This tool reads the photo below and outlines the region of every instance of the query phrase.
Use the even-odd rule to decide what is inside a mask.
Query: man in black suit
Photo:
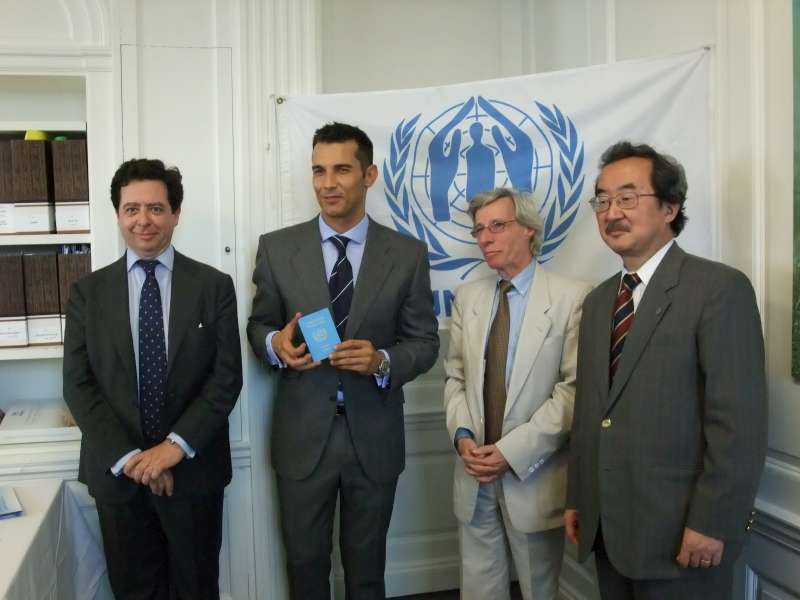
[[[332,527],[337,498],[340,504],[340,543],[348,599],[384,598],[385,545],[397,480],[404,467],[403,385],[429,369],[435,363],[439,343],[433,306],[426,245],[373,222],[365,213],[367,191],[378,176],[372,157],[372,143],[362,129],[334,122],[316,131],[312,146],[312,179],[321,213],[312,220],[261,236],[253,279],[257,287],[247,337],[259,359],[280,369],[272,436],[272,460],[277,476],[283,535],[287,553],[290,594],[296,600],[328,599]],[[342,342],[328,360],[314,363],[304,344],[296,338],[298,316],[330,306]]]
[[[180,172],[158,160],[134,159],[122,164],[112,179],[111,198],[127,251],[118,261],[83,278],[72,287],[68,306],[64,347],[63,395],[82,432],[79,477],[96,501],[112,588],[117,599],[219,599],[218,580],[222,525],[223,488],[232,480],[227,419],[242,386],[240,346],[234,286],[229,276],[176,252],[170,242],[179,219],[183,192]]]

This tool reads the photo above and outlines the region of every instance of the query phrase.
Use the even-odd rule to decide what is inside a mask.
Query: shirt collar
[[[535,256],[528,265],[514,277],[510,280],[513,286],[513,289],[522,296],[526,295],[532,283],[536,266]],[[498,286],[502,279],[499,276],[497,282]]]
[[[342,233],[337,232],[326,223],[320,213],[318,220],[321,240],[326,241],[336,235],[342,235],[348,238],[352,242],[360,244],[365,243],[369,224],[369,217],[365,214],[361,221],[349,230]]]
[[[175,251],[173,246],[169,245],[162,253],[154,258],[156,260],[170,271],[173,270]],[[126,253],[127,265],[127,270],[129,273],[141,258],[130,248],[128,248]]]
[[[653,276],[657,268],[667,252],[670,249],[674,242],[674,238],[667,242],[664,246],[646,261],[636,272],[640,279],[645,288]],[[623,266],[623,275],[629,273]]]

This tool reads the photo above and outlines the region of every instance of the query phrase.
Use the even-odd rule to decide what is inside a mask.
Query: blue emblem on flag
[[[545,225],[544,238],[538,262],[546,262],[566,238],[578,212],[579,200],[584,184],[584,147],[573,122],[556,106],[535,101],[533,113],[498,99],[473,96],[444,110],[426,123],[421,122],[422,113],[400,122],[391,136],[389,156],[382,165],[386,199],[396,231],[426,242],[432,270],[457,272],[461,281],[484,260],[475,256],[475,241],[469,234],[472,224],[467,209],[469,199],[479,192],[499,187],[509,187],[533,193],[540,202],[538,208]],[[453,252],[454,243],[467,245],[460,256]]]

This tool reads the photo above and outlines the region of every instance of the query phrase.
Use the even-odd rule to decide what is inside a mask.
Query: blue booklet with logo
[[[341,341],[332,318],[329,308],[324,308],[301,317],[298,322],[306,342],[308,351],[311,355],[314,361],[319,361],[327,358],[334,350],[334,346]]]

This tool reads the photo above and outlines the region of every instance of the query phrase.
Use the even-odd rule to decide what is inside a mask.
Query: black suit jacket
[[[731,551],[742,542],[752,522],[752,507],[766,451],[767,409],[763,337],[752,285],[742,273],[724,265],[687,254],[675,243],[667,252],[647,286],[626,339],[613,385],[609,388],[609,360],[612,313],[621,275],[617,274],[599,285],[585,299],[579,335],[576,399],[570,449],[567,507],[579,509],[579,556],[582,561],[591,553],[599,523],[608,557],[620,573],[634,579],[662,579],[678,577],[682,571],[674,560],[679,552],[684,526],[724,541]]]
[[[402,386],[430,368],[436,360],[439,342],[430,286],[428,257],[425,245],[370,220],[362,261],[354,292],[345,339],[369,339],[377,349],[384,349],[390,354],[391,372],[389,389],[379,389],[373,377],[337,370],[327,361],[317,368],[301,372],[286,368],[280,371],[272,434],[272,462],[279,474],[290,479],[303,479],[312,473],[323,452],[335,413],[335,403],[338,380],[343,384],[349,428],[358,458],[367,475],[375,481],[392,481],[403,471],[405,456]],[[283,328],[296,312],[306,314],[330,305],[317,217],[309,221],[261,236],[253,279],[257,289],[248,326],[249,340],[260,361],[267,362],[265,339],[270,332]]]
[[[197,452],[193,459],[186,458],[173,468],[176,495],[209,493],[221,490],[232,479],[227,417],[234,406],[242,385],[240,343],[234,287],[230,276],[175,252],[168,337],[168,365],[166,405],[163,417],[166,432],[175,431]],[[135,494],[138,485],[123,474],[114,477],[109,468],[132,449],[147,447],[142,433],[138,405],[138,384],[130,324],[126,259],[124,255],[120,260],[81,279],[72,288],[67,309],[63,369],[63,390],[64,398],[82,432],[79,480],[87,484],[94,499],[108,503],[124,502]]]

